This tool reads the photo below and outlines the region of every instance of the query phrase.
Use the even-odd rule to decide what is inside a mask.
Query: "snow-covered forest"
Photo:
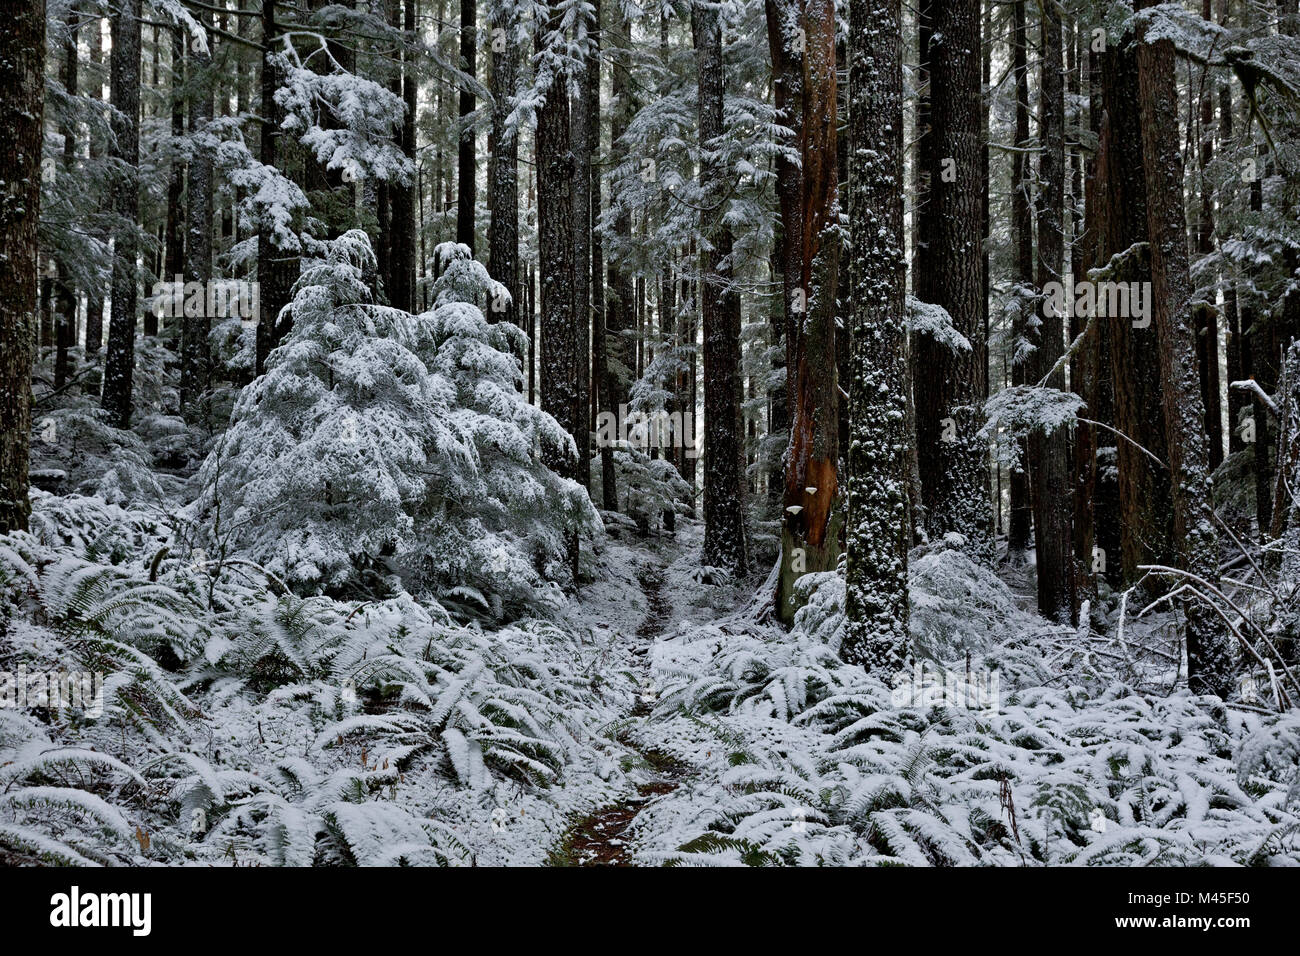
[[[1295,0],[18,0],[0,11],[0,538],[0,863],[13,866],[1300,865],[1300,13]]]

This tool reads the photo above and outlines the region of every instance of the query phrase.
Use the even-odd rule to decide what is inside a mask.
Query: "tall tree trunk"
[[[299,259],[294,250],[282,248],[270,228],[264,224],[258,231],[258,274],[260,285],[259,303],[261,311],[256,337],[256,375],[264,373],[267,356],[277,346],[291,325],[291,318],[286,310],[291,300],[293,285],[299,273]],[[264,2],[262,10],[263,44],[266,49],[262,57],[260,84],[260,97],[263,120],[260,129],[261,162],[267,166],[283,169],[286,157],[281,156],[282,132],[280,126],[283,116],[282,108],[275,102],[274,94],[281,84],[282,79],[270,56],[278,47],[279,29],[274,15],[275,3]]]
[[[939,539],[952,532],[964,538],[966,551],[978,560],[991,565],[993,554],[986,443],[980,436],[986,370],[976,358],[983,353],[984,315],[981,244],[980,129],[980,0],[946,0],[935,5],[930,51],[931,131],[928,204],[937,226],[932,237],[922,237],[922,269],[929,278],[928,299],[946,309],[958,331],[971,343],[971,349],[956,352],[928,335],[917,336],[917,438],[924,506],[931,538]]]
[[[198,283],[204,297],[212,276],[213,166],[212,153],[201,143],[194,150],[190,166],[186,213],[186,285]],[[206,305],[191,310],[191,297],[187,295],[181,329],[180,367],[180,410],[192,418],[194,401],[207,389],[209,362],[208,338],[211,322]],[[213,72],[211,56],[207,52],[193,51],[194,83],[190,105],[190,125],[192,133],[202,133],[213,119]],[[210,16],[198,10],[194,15],[201,26],[210,24]],[[214,36],[209,30],[209,43]]]
[[[578,430],[577,345],[574,296],[573,185],[573,158],[570,147],[570,115],[566,77],[557,70],[544,93],[545,102],[538,112],[536,136],[536,158],[538,205],[538,243],[540,256],[541,358],[541,407],[552,415],[570,437]],[[550,450],[548,465],[564,477],[577,478],[577,463],[571,449]],[[552,10],[550,21],[538,33],[539,54],[545,42],[544,31],[559,29],[559,14]]]
[[[1015,120],[1015,151],[1012,158],[1012,223],[1016,254],[1016,281],[1023,287],[1031,287],[1033,282],[1033,228],[1029,150],[1029,96],[1025,0],[1016,0],[1013,6],[1013,69],[1016,101]],[[1009,492],[1008,559],[1013,566],[1023,565],[1029,545],[1032,521],[1027,464],[1027,443],[1022,440],[1020,451],[1021,466],[1011,472]],[[1017,360],[1012,354],[1011,381],[1013,385],[1027,385],[1026,362]],[[1027,336],[1025,316],[1016,316],[1012,330],[1014,343]]]
[[[54,372],[55,389],[60,389],[66,384],[70,369],[69,349],[74,345],[77,315],[77,292],[72,282],[70,264],[62,261],[59,265],[58,298],[58,311],[56,321],[56,358]],[[68,96],[76,96],[78,88],[78,11],[70,6],[66,18],[67,37],[63,50],[63,83]],[[62,174],[70,177],[75,175],[77,146],[75,123],[65,123],[61,130],[64,139],[62,163]]]
[[[740,304],[729,261],[732,251],[732,234],[724,219],[726,173],[718,158],[716,140],[723,134],[724,72],[719,8],[695,2],[692,7],[692,29],[697,69],[701,188],[707,198],[701,224],[700,276],[704,329],[705,446],[704,507],[705,532],[703,562],[744,576],[748,570],[745,519],[745,486],[742,468],[743,438],[740,404]]]
[[[1152,461],[1142,449],[1166,462],[1167,444],[1159,378],[1149,371],[1159,367],[1157,335],[1149,320],[1135,320],[1114,310],[1098,319],[1105,324],[1110,351],[1115,427],[1130,440],[1117,439],[1116,452],[1120,509],[1120,546],[1123,583],[1132,584],[1143,576],[1138,565],[1173,562],[1173,510],[1168,470]],[[1149,255],[1144,251],[1148,240],[1147,201],[1139,109],[1136,52],[1132,42],[1108,46],[1101,56],[1103,112],[1098,161],[1100,182],[1097,188],[1101,202],[1098,262],[1112,282],[1141,282],[1150,281]]]
[[[0,121],[9,141],[0,153],[0,178],[7,186],[0,200],[0,534],[27,529],[30,512],[28,485],[31,426],[31,376],[36,344],[37,316],[38,237],[45,86],[45,0],[32,1],[5,7],[0,14]]]
[[[390,250],[393,283],[390,300],[394,306],[409,312],[416,311],[416,185],[413,179],[405,183],[396,182],[391,185],[390,196],[393,237]],[[404,29],[405,43],[402,55],[402,94],[406,109],[401,131],[401,146],[403,154],[413,166],[417,163],[416,119],[418,96],[416,13],[417,0],[404,0]],[[470,208],[471,250],[473,225],[473,200],[471,195]],[[473,173],[471,169],[469,187],[473,189]],[[471,136],[469,142],[472,149],[474,141]]]
[[[591,381],[590,335],[591,177],[593,148],[590,110],[586,101],[592,90],[588,75],[592,69],[592,57],[588,54],[582,65],[582,73],[576,85],[577,98],[571,109],[571,145],[574,167],[573,191],[574,282],[573,293],[575,314],[576,388],[579,407],[575,412],[575,439],[578,455],[577,479],[586,488],[590,489],[591,439],[589,420]]]
[[[600,387],[604,410],[617,415],[621,405],[628,403],[635,364],[635,354],[629,334],[634,327],[634,297],[633,282],[617,251],[628,248],[631,236],[631,217],[625,206],[617,204],[612,221],[616,253],[610,256],[607,266],[607,285],[605,347],[606,375]],[[633,85],[630,81],[631,26],[623,9],[616,5],[612,12],[611,75],[611,155],[608,162],[613,167],[626,158],[626,146],[620,142],[636,110]],[[608,467],[602,461],[603,503],[608,510],[616,510],[618,505],[616,474],[611,453]]]
[[[1068,435],[1060,429],[1048,436],[1037,431],[1029,436],[1029,465],[1034,518],[1039,613],[1052,620],[1073,620],[1077,610],[1072,559],[1070,458]],[[1042,65],[1040,111],[1039,205],[1037,219],[1038,248],[1037,283],[1040,291],[1050,283],[1063,281],[1064,240],[1063,221],[1065,162],[1062,26],[1059,8],[1052,3],[1044,4],[1041,20]],[[1045,305],[1032,365],[1034,381],[1059,390],[1065,389],[1064,367],[1049,375],[1064,352],[1064,317]]]
[[[594,429],[595,418],[611,401],[606,390],[610,385],[604,285],[604,264],[602,238],[596,231],[602,208],[602,181],[599,162],[593,161],[589,167],[590,195],[588,228],[591,233],[591,259],[590,270],[592,314],[592,344],[591,401],[589,428]],[[594,156],[599,154],[601,122],[601,73],[602,13],[600,0],[594,0],[592,50],[584,80],[584,104],[588,112],[588,127],[592,140]],[[617,510],[616,477],[612,446],[603,442],[600,450],[601,468],[602,506],[607,510]]]
[[[178,156],[170,163],[165,231],[164,275],[160,278],[167,282],[183,281],[184,263],[184,215],[185,163]],[[170,103],[171,135],[178,140],[185,135],[185,33],[181,27],[171,29],[171,74]]]
[[[1173,40],[1145,38],[1146,24],[1139,20],[1138,37],[1139,96],[1151,252],[1154,320],[1160,345],[1160,372],[1173,494],[1175,540],[1181,569],[1213,584],[1218,578],[1218,555],[1203,408],[1198,384],[1183,194],[1183,164],[1177,120],[1178,107]],[[1225,632],[1209,608],[1192,598],[1185,603],[1188,681],[1191,691],[1225,697],[1235,685],[1233,650]]]
[[[494,304],[488,318],[519,325],[521,286],[518,275],[519,218],[518,213],[518,139],[515,131],[507,128],[516,82],[518,53],[514,38],[517,26],[512,7],[502,4],[492,4],[489,24],[492,50],[490,84],[493,101],[489,139],[488,197],[490,208],[488,235],[488,273],[506,288],[510,298],[499,311]]]
[[[460,135],[458,152],[456,241],[467,246],[473,251],[475,243],[476,163],[475,137],[471,123],[471,117],[475,110],[476,95],[468,84],[461,84],[458,106],[460,123]],[[476,0],[460,0],[460,50],[461,68],[469,78],[476,78]]]
[[[788,301],[786,354],[791,424],[786,462],[781,563],[776,601],[781,620],[790,623],[798,606],[793,584],[804,572],[834,569],[840,552],[842,520],[837,469],[839,454],[839,389],[836,362],[836,299],[839,251],[836,130],[837,98],[834,6],[830,0],[803,0],[797,15],[780,17],[775,25],[769,14],[769,41],[778,73],[787,73],[797,59],[802,69],[801,117],[795,129],[799,154],[798,215],[793,223],[783,221],[783,242],[796,244],[786,266],[798,269],[797,282]],[[795,49],[795,37],[806,39],[802,52]]]
[[[1209,437],[1208,452],[1211,472],[1218,468],[1223,459],[1223,417],[1220,388],[1219,314],[1217,308],[1196,308],[1198,357],[1201,396],[1205,412],[1204,426]],[[1205,74],[1201,83],[1198,171],[1200,200],[1195,232],[1197,253],[1207,255],[1214,251],[1213,191],[1209,178],[1209,167],[1213,158],[1214,118],[1213,85]],[[1202,0],[1202,17],[1212,23],[1213,17],[1211,0]]]
[[[115,229],[110,321],[101,404],[113,425],[121,429],[129,426],[133,405],[134,345],[138,305],[137,272],[138,241],[136,224],[138,212],[139,110],[141,78],[140,49],[141,27],[141,0],[123,0],[112,19],[112,44],[110,64],[110,101],[115,110],[111,154],[121,164],[113,178],[110,203],[119,221]]]
[[[846,625],[840,652],[845,661],[890,674],[903,667],[908,647],[908,512],[906,406],[906,280],[902,196],[904,172],[903,146],[901,0],[851,0],[849,30],[849,133],[848,207],[851,233],[850,430],[848,443]]]

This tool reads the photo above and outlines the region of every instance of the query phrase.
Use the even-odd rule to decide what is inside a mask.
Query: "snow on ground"
[[[405,594],[367,602],[296,598],[236,559],[217,570],[170,554],[165,522],[87,499],[38,496],[34,532],[0,540],[0,671],[96,670],[108,673],[103,711],[34,705],[0,708],[0,856],[7,862],[94,862],[113,865],[392,864],[843,864],[985,865],[1288,864],[1300,863],[1300,722],[1249,704],[1194,697],[1174,689],[1179,663],[1168,617],[1127,621],[1125,641],[1115,639],[1113,600],[1080,630],[1048,625],[1027,608],[1024,570],[1006,582],[952,550],[916,551],[911,565],[916,666],[906,675],[869,676],[836,657],[844,584],[836,573],[805,576],[808,604],[788,633],[753,614],[754,581],[728,581],[700,565],[701,525],[683,518],[676,534],[640,534],[623,524],[587,548],[582,589],[548,618],[501,623],[458,620]]]

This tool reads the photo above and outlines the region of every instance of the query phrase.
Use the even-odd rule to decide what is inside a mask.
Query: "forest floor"
[[[691,765],[645,739],[654,721],[652,710],[660,692],[653,670],[657,647],[683,631],[737,610],[752,598],[753,587],[743,583],[719,587],[701,582],[697,574],[703,524],[679,518],[677,531],[641,535],[628,531],[622,537],[608,539],[600,556],[596,585],[582,592],[575,617],[593,627],[611,627],[626,636],[637,690],[634,702],[612,735],[628,752],[623,764],[632,786],[629,793],[573,820],[549,853],[548,862],[556,866],[636,866],[631,847],[640,815],[676,790],[696,772]],[[617,593],[610,593],[610,583],[622,581],[625,587]]]

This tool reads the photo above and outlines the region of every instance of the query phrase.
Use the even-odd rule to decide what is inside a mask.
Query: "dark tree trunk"
[[[200,144],[194,151],[190,165],[186,213],[186,284],[197,283],[205,293],[212,276],[213,162],[211,152]],[[186,296],[184,316],[181,321],[180,376],[180,410],[192,418],[194,403],[207,388],[209,363],[208,337],[212,318],[205,306],[192,310],[190,297]],[[201,132],[213,119],[213,73],[211,57],[208,53],[194,51],[192,58],[194,69],[194,87],[190,104],[190,128],[193,133]],[[200,11],[194,14],[200,24],[210,24],[210,16]]]
[[[1172,501],[1168,470],[1152,461],[1141,449],[1145,449],[1161,461],[1167,461],[1167,444],[1159,377],[1150,373],[1159,365],[1157,336],[1153,325],[1135,327],[1133,319],[1115,313],[1098,317],[1105,326],[1110,350],[1115,427],[1132,441],[1117,438],[1116,449],[1120,511],[1120,539],[1122,579],[1128,585],[1142,577],[1138,565],[1173,561]],[[1141,143],[1136,54],[1132,44],[1110,45],[1102,55],[1102,91],[1104,111],[1098,160],[1101,202],[1098,264],[1108,269],[1108,278],[1117,282],[1144,282],[1150,279],[1149,255],[1131,254],[1118,261],[1113,258],[1148,242],[1146,185]]]
[[[726,173],[713,153],[715,140],[723,133],[724,72],[720,20],[718,8],[696,3],[692,8],[692,30],[696,53],[699,99],[700,184],[708,199],[706,207],[717,211],[703,216],[700,267],[704,330],[705,444],[704,509],[705,531],[703,562],[743,576],[748,570],[745,519],[745,486],[742,468],[743,438],[739,398],[740,380],[740,302],[728,261],[732,250],[732,234],[722,215]]]
[[[573,287],[578,408],[574,420],[578,460],[577,479],[586,488],[590,489],[591,455],[590,409],[591,375],[590,338],[591,178],[593,148],[590,110],[586,101],[593,91],[588,76],[592,69],[593,58],[589,56],[583,62],[582,73],[577,79],[577,100],[571,107],[571,145],[574,167],[573,190],[574,283]]]
[[[460,122],[460,135],[458,153],[456,241],[469,247],[472,253],[475,245],[476,163],[475,137],[471,124],[471,117],[475,110],[476,97],[468,83],[460,87],[458,107]],[[461,68],[469,78],[476,78],[476,0],[460,0],[460,50]]]
[[[416,311],[415,257],[417,241],[416,228],[416,185],[413,180],[406,183],[392,183],[389,191],[393,234],[390,249],[392,277],[391,301],[394,306],[409,312]],[[413,165],[417,162],[416,135],[416,113],[418,108],[416,57],[414,46],[418,41],[415,33],[417,0],[406,0],[404,16],[405,45],[403,50],[402,93],[406,109],[401,131],[401,146],[403,154]],[[470,209],[471,243],[472,249],[473,200],[471,192]],[[469,71],[473,73],[473,62],[471,58]],[[471,167],[470,191],[473,187]],[[471,20],[471,40],[473,35]]]
[[[69,349],[74,345],[77,314],[77,294],[71,279],[69,263],[60,263],[60,273],[57,292],[58,304],[56,320],[56,357],[54,371],[54,386],[59,390],[66,384],[70,369]],[[80,13],[74,8],[69,8],[66,20],[68,36],[63,49],[63,84],[69,96],[77,96],[78,76],[77,19]],[[62,174],[70,177],[75,175],[76,157],[76,130],[74,124],[64,124],[60,132],[64,136]]]
[[[594,161],[589,167],[590,195],[590,215],[587,225],[591,232],[591,260],[590,271],[592,315],[592,348],[591,397],[588,427],[594,430],[595,417],[609,406],[611,397],[607,390],[610,386],[604,281],[604,264],[602,238],[595,230],[600,218],[602,205],[600,165]],[[584,81],[584,104],[588,113],[588,125],[593,145],[593,154],[599,154],[601,121],[601,0],[593,0],[593,47]],[[616,475],[612,448],[605,442],[600,449],[601,467],[602,507],[611,511],[617,510]],[[616,407],[609,410],[617,413]]]
[[[949,533],[961,534],[968,554],[991,565],[993,553],[986,442],[980,437],[986,370],[976,358],[983,353],[984,317],[981,241],[980,132],[980,0],[946,0],[935,5],[930,46],[931,120],[927,201],[936,225],[932,236],[921,235],[921,267],[930,280],[922,296],[945,308],[972,349],[956,352],[927,335],[917,336],[916,369],[917,442],[924,506],[930,537],[937,540]]]
[[[901,184],[904,176],[901,0],[851,0],[849,30],[849,150],[848,199],[852,255],[850,266],[850,429],[848,441],[846,627],[840,653],[846,661],[892,675],[904,665],[908,647],[908,493],[905,377],[906,373],[906,275]]]
[[[573,436],[578,428],[577,345],[574,296],[574,262],[572,185],[574,173],[570,141],[570,113],[565,76],[557,72],[545,92],[545,103],[538,112],[536,139],[538,203],[538,243],[540,256],[541,356],[540,367],[541,407],[552,415],[568,435]],[[547,464],[560,475],[570,478],[577,478],[577,462],[571,449],[550,449]],[[558,15],[554,13],[546,30],[558,29]],[[539,53],[546,40],[539,31]],[[585,413],[580,422],[585,426]]]
[[[518,52],[512,36],[516,27],[515,18],[502,5],[492,5],[494,17],[489,23],[492,49],[490,83],[493,103],[489,141],[488,197],[490,208],[488,235],[488,273],[506,288],[509,298],[498,311],[495,301],[488,312],[489,320],[519,324],[521,286],[518,275],[519,220],[518,201],[518,138],[513,130],[507,130],[506,122],[510,112],[516,83]]]
[[[1047,436],[1037,431],[1029,436],[1029,467],[1034,519],[1039,612],[1051,620],[1074,620],[1077,610],[1072,557],[1071,520],[1072,516],[1069,439],[1064,429]],[[1041,18],[1041,54],[1040,135],[1037,284],[1040,290],[1063,279],[1064,242],[1063,221],[1065,163],[1062,25],[1058,8],[1046,3]],[[1064,318],[1045,305],[1032,362],[1032,380],[1062,391],[1065,387],[1064,367],[1051,371],[1064,354]]]
[[[110,321],[101,404],[113,425],[121,429],[129,426],[133,405],[134,344],[136,331],[138,298],[136,261],[139,250],[137,228],[139,173],[137,168],[139,147],[141,0],[123,0],[112,20],[112,46],[110,64],[110,100],[117,113],[113,121],[114,139],[110,153],[121,165],[114,176],[111,191],[111,207],[120,220],[116,228]]]
[[[299,273],[299,258],[293,250],[281,248],[276,242],[271,230],[264,225],[258,232],[258,273],[260,285],[259,303],[261,311],[256,337],[256,375],[264,373],[267,356],[279,343],[291,325],[291,317],[287,310],[292,296],[292,287]],[[283,111],[273,98],[282,80],[269,55],[277,46],[279,31],[274,15],[275,3],[263,3],[263,44],[267,49],[262,58],[260,95],[263,120],[260,131],[261,163],[282,169],[285,157],[281,156],[282,133],[280,129]]]
[[[1218,554],[1204,417],[1196,369],[1196,348],[1183,195],[1183,163],[1177,118],[1178,110],[1174,45],[1170,39],[1146,40],[1144,26],[1138,28],[1139,97],[1152,265],[1152,306],[1160,347],[1160,372],[1173,494],[1176,548],[1181,569],[1212,584],[1218,578]],[[1234,687],[1235,669],[1233,649],[1222,626],[1208,607],[1193,598],[1185,602],[1188,684],[1192,691],[1225,697]]]
[[[35,352],[41,165],[45,87],[45,0],[6,6],[0,14],[0,120],[8,140],[0,155],[0,178],[7,186],[0,200],[0,534],[27,529],[30,510],[28,483],[31,424],[31,372]]]
[[[184,218],[185,163],[177,157],[171,164],[169,172],[167,208],[165,228],[164,281],[173,282],[182,279],[185,266],[184,251],[185,233]],[[172,70],[170,96],[171,135],[178,140],[185,134],[185,33],[178,27],[171,30],[171,62]],[[261,295],[266,295],[263,287]]]
[[[1029,93],[1027,59],[1027,39],[1024,0],[1016,0],[1013,7],[1013,67],[1016,101],[1015,124],[1015,148],[1012,160],[1012,223],[1016,254],[1016,280],[1021,286],[1030,287],[1033,282],[1033,227],[1029,154]],[[1010,474],[1009,501],[1008,559],[1015,566],[1023,564],[1029,545],[1032,522],[1028,475],[1025,469],[1027,458],[1027,443],[1022,440],[1020,451],[1021,466]],[[1013,361],[1010,378],[1013,385],[1027,385],[1025,361]],[[1013,340],[1018,342],[1028,334],[1024,317],[1017,317],[1012,330]]]

